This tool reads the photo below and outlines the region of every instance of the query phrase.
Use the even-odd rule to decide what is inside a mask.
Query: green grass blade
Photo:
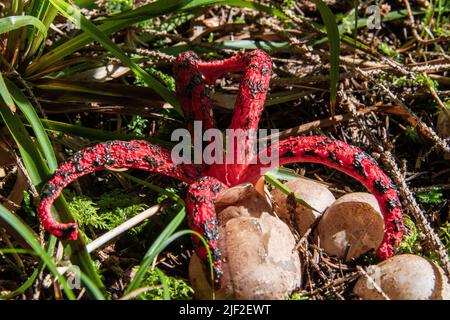
[[[155,268],[156,273],[157,271],[158,276],[160,279],[163,290],[163,299],[166,300],[170,300],[170,294],[167,279],[165,275],[159,268]]]
[[[137,289],[140,285],[146,272],[154,259],[165,247],[166,240],[171,236],[185,218],[186,214],[185,208],[183,207],[162,232],[154,242],[145,255],[137,272],[135,276],[128,286],[125,292],[125,295]]]
[[[23,293],[31,287],[36,279],[39,273],[39,268],[36,268],[33,272],[31,276],[18,288],[12,292],[0,296],[0,300],[6,300],[11,299]]]
[[[54,151],[51,143],[39,118],[33,106],[23,93],[11,81],[7,80],[7,87],[11,93],[15,102],[31,126],[36,136],[37,141],[46,159],[51,172],[52,172],[56,169],[58,165]]]
[[[213,52],[217,49],[226,49],[233,50],[242,49],[251,50],[260,49],[265,51],[270,54],[277,53],[290,53],[292,50],[287,42],[278,42],[259,40],[226,40],[222,42],[213,43],[213,47],[209,46],[208,47],[200,45],[191,44],[193,45],[182,45],[171,47],[169,47],[158,49],[162,52],[170,55],[177,56],[178,54],[188,50],[194,51],[198,53],[204,53]]]
[[[48,131],[54,131],[76,136],[87,138],[95,141],[114,140],[132,140],[137,138],[135,135],[117,132],[113,132],[90,128],[78,125],[69,124],[62,122],[55,121],[46,119],[40,119],[44,127]],[[155,138],[149,137],[144,139],[153,143],[155,143],[169,148],[173,147],[174,143]]]
[[[278,10],[278,9],[250,1],[240,0],[182,0],[184,1],[168,0],[170,1],[165,1],[164,6],[169,6],[173,8],[172,10],[181,9],[184,11],[190,10],[201,7],[206,7],[212,5],[226,5],[231,6],[251,9],[263,12],[274,15],[279,18],[284,20],[289,18],[285,14]],[[146,17],[150,13],[154,12],[156,6],[152,3],[144,5],[134,10],[132,10],[111,17],[111,19],[117,20],[120,19],[127,19],[141,17]],[[160,9],[163,4],[159,4]]]
[[[273,15],[282,20],[286,20],[289,19],[284,13],[277,9],[272,7],[267,6],[257,3],[251,1],[237,0],[225,0],[221,3],[231,6],[252,9],[263,12]]]
[[[167,226],[160,235],[155,241],[152,245],[152,246],[149,250],[144,257],[145,258],[152,256],[156,252],[160,252],[165,247],[164,243],[175,231],[185,218],[186,214],[185,207],[183,207],[170,223]]]
[[[12,292],[7,294],[3,295],[0,296],[0,300],[6,300],[11,299],[23,293],[31,287],[36,279],[38,275],[42,270],[44,266],[45,265],[41,263],[41,267],[39,267],[35,268],[31,276],[18,288]],[[12,249],[1,249],[0,251],[2,254],[9,253],[26,254],[37,255],[36,252],[24,249],[19,249],[16,248]]]
[[[89,293],[90,293],[90,296],[97,300],[107,300],[101,291],[93,281],[86,275],[81,271],[80,272],[80,279]]]
[[[174,12],[184,7],[191,2],[194,2],[191,0],[162,0],[150,3],[149,3],[132,10],[111,16],[105,19],[110,21],[116,20],[143,19],[141,18],[147,19],[150,17],[160,15],[171,12]]]
[[[35,255],[37,254],[33,251],[25,249],[15,248],[6,248],[4,249],[0,249],[0,253],[5,254],[24,254]]]
[[[42,22],[43,22],[43,18],[47,9],[49,4],[48,0],[43,0],[39,1],[31,1],[30,7],[28,10],[29,15],[35,17]],[[35,31],[30,29],[27,33],[27,37],[29,44],[29,48],[31,47],[33,42],[35,42],[38,38],[42,40],[43,39],[41,34],[40,33],[37,37],[33,37],[33,32]],[[47,26],[43,23],[46,28],[46,30],[48,30],[48,26]],[[26,50],[27,52],[30,50]]]
[[[275,178],[278,179],[290,181],[297,180],[295,179],[301,178],[301,176],[291,169],[283,167],[276,167],[278,168],[274,168],[266,173]]]
[[[54,20],[58,12],[56,8],[50,4],[48,0],[46,0],[41,2],[46,5],[43,5],[41,9],[43,10],[39,14],[38,18],[42,21],[47,31]],[[45,42],[42,40],[46,39],[40,34],[36,37],[31,38],[30,47],[30,51],[29,49],[28,56],[30,57],[34,56],[37,52],[42,53]]]
[[[32,230],[25,224],[24,224],[18,219],[7,209],[2,205],[0,203],[0,218],[8,224],[18,232],[27,242],[37,255],[39,255],[47,267],[58,280],[62,286],[63,289],[67,297],[71,300],[75,300],[75,295],[69,287],[66,280],[58,271],[56,266],[53,262],[51,258],[47,253],[41,246],[39,242],[35,239]]]
[[[325,26],[329,41],[330,49],[330,105],[331,115],[334,116],[335,112],[336,101],[337,95],[337,89],[339,78],[339,68],[340,46],[340,36],[336,20],[334,15],[327,5],[321,0],[314,0],[315,3],[320,13]]]
[[[285,185],[280,181],[272,174],[268,171],[264,176],[266,181],[268,182],[278,189],[286,195],[289,196],[293,196],[294,200],[299,203],[303,206],[309,209],[317,212],[320,213],[320,212],[311,206],[306,202],[302,199],[296,195]]]
[[[125,295],[131,292],[139,287],[147,270],[154,259],[162,250],[174,241],[179,238],[186,235],[190,234],[198,237],[207,251],[208,258],[210,270],[211,279],[212,283],[214,281],[213,268],[213,264],[212,255],[210,250],[205,239],[202,235],[195,231],[191,230],[182,230],[172,234],[171,236],[165,238],[158,246],[157,250],[151,250],[155,245],[154,243],[147,253],[149,256],[144,257],[143,261],[135,277],[132,282],[136,279],[137,281],[133,285],[135,289],[130,290],[131,282],[125,293]],[[213,290],[213,299],[215,299],[215,294]],[[149,254],[150,250],[152,252]],[[137,278],[139,273],[139,278]]]
[[[6,105],[1,99],[0,102],[0,114],[19,148],[20,153],[23,158],[25,166],[33,184],[36,186],[41,184],[44,178],[49,177],[50,172],[43,162],[41,156],[20,119]]]
[[[31,16],[8,16],[10,17],[0,18],[0,34],[12,31],[30,25],[36,28],[45,38],[47,35],[47,31],[44,25],[40,20],[35,17]]]
[[[112,40],[91,22],[88,20],[74,7],[62,0],[50,0],[51,3],[65,16],[76,23],[80,22],[80,28],[84,31],[93,39],[98,42],[120,60],[124,65],[128,67],[148,85],[153,90],[176,109],[179,114],[183,114],[178,100],[170,90],[149,74],[143,69],[132,61]]]
[[[214,283],[213,261],[211,252],[205,238],[200,234],[197,232],[193,230],[182,230],[175,233],[170,237],[166,240],[165,246],[167,246],[172,242],[182,236],[189,234],[193,235],[199,238],[205,248],[207,252],[208,260],[210,269],[211,283]],[[213,296],[212,298],[214,301],[215,297],[215,293],[213,290]],[[214,286],[213,289],[214,291]]]
[[[129,134],[117,132],[113,132],[90,128],[79,125],[75,125],[57,121],[45,119],[40,119],[45,129],[49,131],[61,132],[62,133],[81,137],[96,141],[113,140],[131,140],[137,138],[134,136]]]
[[[15,106],[14,102],[6,85],[5,81],[1,72],[0,73],[0,97],[3,98],[4,101],[8,107],[9,108],[12,110],[14,110]]]
[[[29,15],[33,16],[37,18],[41,21],[47,9],[49,4],[48,0],[32,0],[28,10]]]

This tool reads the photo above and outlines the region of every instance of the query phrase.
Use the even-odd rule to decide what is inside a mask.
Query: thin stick
[[[333,126],[338,122],[344,122],[349,121],[353,119],[353,113],[346,113],[348,114],[338,115],[333,118],[328,118],[317,120],[288,129],[278,133],[263,137],[259,140],[264,141],[277,138],[278,139],[284,139],[291,136],[295,136],[319,127],[321,128]],[[364,114],[380,110],[382,106],[373,106],[369,107],[356,111],[357,114]]]
[[[148,218],[154,215],[159,212],[162,207],[160,203],[142,212],[123,223],[117,227],[107,232],[90,243],[86,246],[88,253],[92,252],[118,236],[123,233],[139,224]]]
[[[427,86],[429,90],[435,101],[441,110],[443,112],[444,112],[447,118],[447,120],[450,120],[450,113],[446,106],[445,106],[435,90],[431,85],[431,84],[428,83]]]
[[[149,286],[141,288],[139,288],[124,296],[119,299],[120,300],[129,300],[134,298],[141,294],[151,290],[157,289],[162,287],[162,285],[157,285],[153,286]]]
[[[360,271],[363,275],[371,284],[380,295],[386,300],[391,300],[374,279],[360,266],[357,266],[358,271]]]

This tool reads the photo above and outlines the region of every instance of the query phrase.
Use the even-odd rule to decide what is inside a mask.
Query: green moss
[[[442,190],[438,188],[435,188],[431,190],[430,191],[417,193],[416,196],[418,201],[423,204],[438,205],[442,204],[446,201],[444,200]]]
[[[127,128],[131,133],[137,137],[144,137],[144,132],[147,127],[148,121],[147,119],[144,119],[138,115],[133,115],[131,120],[129,124],[128,123]]]
[[[134,0],[110,0],[106,1],[106,6],[108,10],[109,10],[111,14],[116,14],[127,11],[133,9]]]
[[[405,132],[406,136],[413,142],[416,143],[420,143],[419,136],[416,128],[414,128],[410,126],[407,126]]]
[[[450,255],[450,221],[446,221],[439,229],[439,235],[447,250]]]
[[[119,190],[115,190],[105,193],[96,201],[87,196],[77,196],[65,189],[63,194],[67,197],[69,208],[81,229],[85,232],[88,238],[97,236],[98,231],[108,231],[116,227],[137,214],[145,210],[148,206],[142,203],[142,199]],[[143,224],[130,230],[133,233],[138,233],[145,224]]]
[[[396,58],[398,54],[397,54],[396,50],[392,49],[387,43],[383,43],[378,46],[378,49],[383,52],[386,56],[393,58]]]
[[[193,292],[192,288],[188,285],[186,281],[182,279],[178,279],[171,276],[164,275],[170,299],[175,300],[191,300],[193,296]],[[147,273],[144,279],[141,286],[144,287],[154,287],[154,288],[141,295],[141,298],[148,300],[163,300],[164,289],[162,284],[161,279],[156,270],[152,270]]]
[[[300,294],[301,293],[294,293],[288,297],[287,300],[309,300],[309,298]]]
[[[400,89],[410,87],[410,88],[417,87],[427,89],[429,86],[436,90],[438,87],[438,82],[425,75],[419,74],[412,76],[403,76],[399,77],[395,76],[385,73],[378,74],[378,79],[386,85],[390,87],[395,87]]]
[[[398,254],[405,253],[416,254],[420,254],[422,250],[420,243],[420,234],[414,222],[411,220],[409,216],[405,215],[404,216],[405,232],[401,242],[398,247],[397,252]]]

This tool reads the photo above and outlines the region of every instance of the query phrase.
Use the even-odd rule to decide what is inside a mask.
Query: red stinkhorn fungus
[[[251,151],[252,135],[245,135],[244,147],[245,159],[237,165],[234,161],[210,165],[174,164],[167,150],[144,141],[113,141],[100,144],[80,151],[59,167],[52,177],[43,188],[39,212],[41,221],[45,229],[55,236],[70,240],[77,239],[77,225],[73,223],[57,223],[50,214],[51,205],[61,192],[64,187],[81,176],[99,170],[126,168],[134,168],[161,173],[181,180],[190,184],[186,201],[190,226],[205,237],[214,259],[214,273],[216,283],[220,283],[222,261],[218,241],[218,229],[214,204],[220,192],[228,188],[244,182],[256,183],[265,170],[271,169],[269,165],[252,162],[253,156]],[[176,61],[174,69],[177,93],[183,109],[188,129],[192,130],[194,120],[201,121],[205,129],[214,128],[212,108],[207,86],[214,83],[216,79],[229,72],[245,72],[240,85],[230,129],[240,129],[246,132],[256,129],[263,109],[271,73],[271,58],[261,50],[256,50],[218,61],[202,62],[195,53],[187,52],[180,54]],[[383,260],[393,255],[393,247],[398,244],[402,235],[403,225],[401,206],[395,186],[372,158],[361,150],[343,142],[324,137],[310,136],[291,138],[281,141],[278,146],[269,146],[265,154],[278,155],[279,165],[297,162],[309,162],[320,163],[341,171],[355,178],[374,194],[384,215],[385,227],[384,239],[376,254]],[[205,262],[207,258],[206,250],[195,236],[193,240],[197,255]]]

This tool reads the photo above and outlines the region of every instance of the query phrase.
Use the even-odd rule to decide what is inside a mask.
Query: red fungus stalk
[[[255,156],[258,160],[262,154],[255,155],[251,152],[252,140],[251,135],[245,134],[246,139],[243,143],[245,155],[243,162],[206,165],[174,164],[171,159],[169,151],[144,141],[113,141],[86,148],[61,165],[43,189],[39,212],[41,221],[45,229],[55,236],[71,240],[77,238],[77,227],[75,223],[57,223],[50,214],[50,207],[64,187],[81,176],[99,170],[126,168],[133,168],[160,173],[183,181],[189,184],[186,202],[190,227],[204,236],[213,255],[215,280],[219,285],[221,274],[221,255],[218,243],[219,236],[215,208],[215,201],[221,192],[227,188],[245,182],[255,183],[270,166],[251,161]],[[187,52],[180,54],[174,66],[177,91],[185,116],[187,127],[192,133],[194,121],[201,121],[204,129],[214,128],[214,120],[208,88],[218,78],[229,72],[245,72],[241,82],[233,116],[229,129],[241,129],[245,133],[253,129],[257,129],[269,84],[271,69],[271,58],[260,49],[219,61],[203,62],[195,53]],[[278,155],[279,164],[302,162],[320,163],[346,173],[359,181],[374,194],[384,215],[385,225],[385,237],[376,254],[384,260],[392,255],[394,248],[399,242],[403,232],[403,224],[401,206],[395,187],[386,175],[378,166],[375,160],[361,150],[340,141],[322,137],[310,136],[289,138],[280,142],[278,146],[269,147],[269,153]],[[193,241],[196,252],[203,261],[207,261],[207,251],[200,243],[198,238],[194,236]]]

